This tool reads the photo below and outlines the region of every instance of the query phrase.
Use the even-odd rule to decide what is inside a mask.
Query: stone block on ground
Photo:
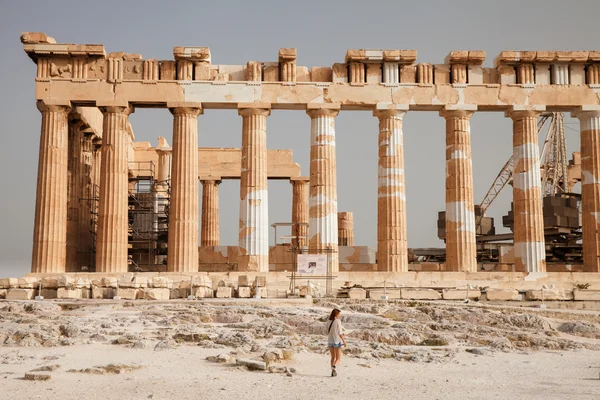
[[[587,289],[585,290],[581,290],[575,289],[574,291],[573,289],[574,300],[579,301],[600,301],[600,290],[591,290]]]
[[[82,298],[82,289],[81,289],[61,287],[57,289],[57,298],[60,299],[78,299]]]
[[[8,289],[0,289],[0,299],[6,299]]]
[[[212,288],[204,287],[196,287],[198,288],[194,288],[194,294],[196,298],[213,298],[214,296],[214,292]]]
[[[170,290],[170,299],[177,299],[186,298],[188,293],[189,293],[189,289],[173,288],[171,289]]]
[[[118,280],[116,277],[105,277],[101,279],[101,287],[110,288],[117,288]]]
[[[170,296],[170,289],[166,288],[148,288],[144,290],[144,298],[148,300],[169,300]]]
[[[416,300],[437,300],[441,299],[441,294],[436,290],[431,289],[407,288],[401,288],[400,293],[401,299]]]
[[[445,300],[456,300],[473,299],[477,299],[481,297],[481,291],[478,289],[442,289],[442,298]]]
[[[218,287],[216,291],[216,297],[219,298],[231,298],[233,293],[233,288],[231,287],[221,286],[223,287]]]
[[[26,289],[37,289],[39,286],[39,278],[25,277],[23,278],[19,278],[18,280],[18,284],[19,288]]]
[[[46,381],[51,379],[51,375],[47,374],[31,373],[25,373],[24,380],[35,381]]]
[[[141,298],[143,298],[143,291],[137,288],[123,288],[119,287],[117,290],[117,297],[118,295],[121,299],[128,300],[133,300]]]
[[[287,293],[285,290],[270,288],[268,288],[266,292],[267,292],[266,298],[287,298]]]
[[[400,299],[401,297],[400,290],[393,288],[395,289],[387,288],[384,292],[384,288],[378,288],[376,289],[368,289],[367,294],[368,298],[373,299],[381,299],[381,297],[385,295],[386,296],[390,299]]]
[[[246,275],[240,275],[238,278],[238,287],[243,287],[250,286],[250,280],[248,276]]]
[[[367,291],[365,289],[361,288],[352,288],[348,290],[348,298],[353,299],[365,299],[367,295]]]
[[[167,277],[163,276],[154,276],[156,277],[152,277],[152,287],[155,288],[169,288],[169,289],[173,287],[173,283],[171,279]]]
[[[505,289],[488,289],[486,292],[486,299],[489,301],[517,301],[521,299],[517,290]]]
[[[256,360],[246,359],[238,359],[237,362],[238,365],[241,365],[246,367],[250,370],[265,370],[267,369],[266,364],[265,362]]]
[[[104,287],[92,286],[92,298],[95,299],[111,299],[115,296],[116,289],[111,287]]]
[[[75,280],[74,278],[68,275],[60,275],[56,277],[57,283],[57,287],[72,287]]]
[[[58,284],[58,277],[54,276],[50,277],[46,277],[42,278],[42,288],[45,289],[56,289],[59,287]]]
[[[45,299],[56,299],[57,297],[57,289],[55,288],[45,288],[43,287],[40,292],[40,295]]]
[[[75,278],[73,283],[72,286],[74,288],[85,288],[89,289],[91,286],[91,282],[86,278]]]
[[[545,289],[543,290],[527,290],[525,293],[525,299],[529,301],[538,301],[569,300],[573,300],[573,290],[555,290]]]
[[[9,300],[30,300],[34,298],[36,294],[36,290],[34,289],[11,288],[7,291],[6,299]]]
[[[240,298],[250,298],[251,296],[251,288],[247,286],[240,286],[242,287],[238,287],[237,293],[237,297]]]
[[[118,282],[119,288],[143,288],[148,286],[148,280],[145,276],[133,275],[135,276],[124,275],[119,278]]]
[[[255,279],[255,287],[266,287],[267,285],[266,276],[256,276]]]
[[[0,278],[0,288],[2,289],[17,288],[18,286],[18,278]]]
[[[267,298],[268,296],[268,291],[266,287],[257,287],[253,288],[253,296],[257,296],[257,295],[261,298]]]

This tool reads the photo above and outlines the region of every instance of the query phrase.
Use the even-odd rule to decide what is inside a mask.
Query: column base
[[[269,259],[268,255],[238,255],[238,271],[243,272],[269,272]]]

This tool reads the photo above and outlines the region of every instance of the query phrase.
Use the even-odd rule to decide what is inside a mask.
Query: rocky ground
[[[280,302],[274,305],[240,300],[227,302],[210,301],[130,302],[84,301],[0,302],[0,379],[10,398],[83,398],[140,398],[258,398],[262,399],[299,398],[398,398],[398,392],[406,392],[409,398],[504,398],[510,395],[531,398],[597,398],[600,387],[600,314],[581,311],[570,312],[457,303],[350,301]],[[334,385],[329,375],[325,332],[328,313],[335,305],[340,306],[348,343],[339,377]]]

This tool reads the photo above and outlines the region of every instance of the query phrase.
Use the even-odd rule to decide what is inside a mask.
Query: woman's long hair
[[[338,316],[341,311],[340,309],[334,308],[331,312],[330,316],[329,316],[328,320],[332,321]]]

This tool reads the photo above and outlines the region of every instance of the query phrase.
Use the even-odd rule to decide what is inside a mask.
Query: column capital
[[[211,177],[209,178],[201,178],[199,179],[202,185],[209,184],[213,184],[218,185],[222,183],[221,177]]]
[[[511,107],[505,112],[505,116],[511,118],[515,120],[521,119],[527,117],[533,117],[537,118],[546,108],[544,105],[539,106],[533,105],[535,106],[515,106]]]
[[[309,103],[306,107],[306,111],[308,115],[312,118],[324,116],[335,117],[338,115],[341,108],[341,104],[331,103]]]
[[[258,103],[238,103],[238,114],[241,116],[259,115],[264,116],[269,116],[271,112],[271,103],[256,102]]]
[[[290,177],[290,183],[293,185],[298,183],[305,184],[309,184],[310,180],[310,177],[302,176],[298,176],[300,177]]]
[[[402,119],[406,113],[408,111],[406,110],[402,110],[394,108],[390,109],[377,109],[373,111],[373,116],[377,117],[380,120],[394,117],[397,119]]]
[[[39,99],[36,103],[37,108],[41,112],[62,112],[66,113],[70,112],[72,108],[71,107],[70,105],[62,104],[54,104],[46,101],[40,100]]]
[[[174,116],[179,115],[190,115],[193,117],[197,117],[203,114],[203,109],[200,103],[166,103],[169,110]]]
[[[454,105],[452,106],[446,106],[440,110],[439,115],[445,119],[462,118],[470,118],[477,110],[477,105]]]
[[[600,117],[600,106],[595,106],[591,105],[589,106],[583,106],[579,107],[571,112],[571,117],[581,119],[589,118],[594,117]]]
[[[98,106],[98,107],[103,114],[111,113],[120,114],[122,113],[128,116],[134,112],[134,108],[131,106]]]

